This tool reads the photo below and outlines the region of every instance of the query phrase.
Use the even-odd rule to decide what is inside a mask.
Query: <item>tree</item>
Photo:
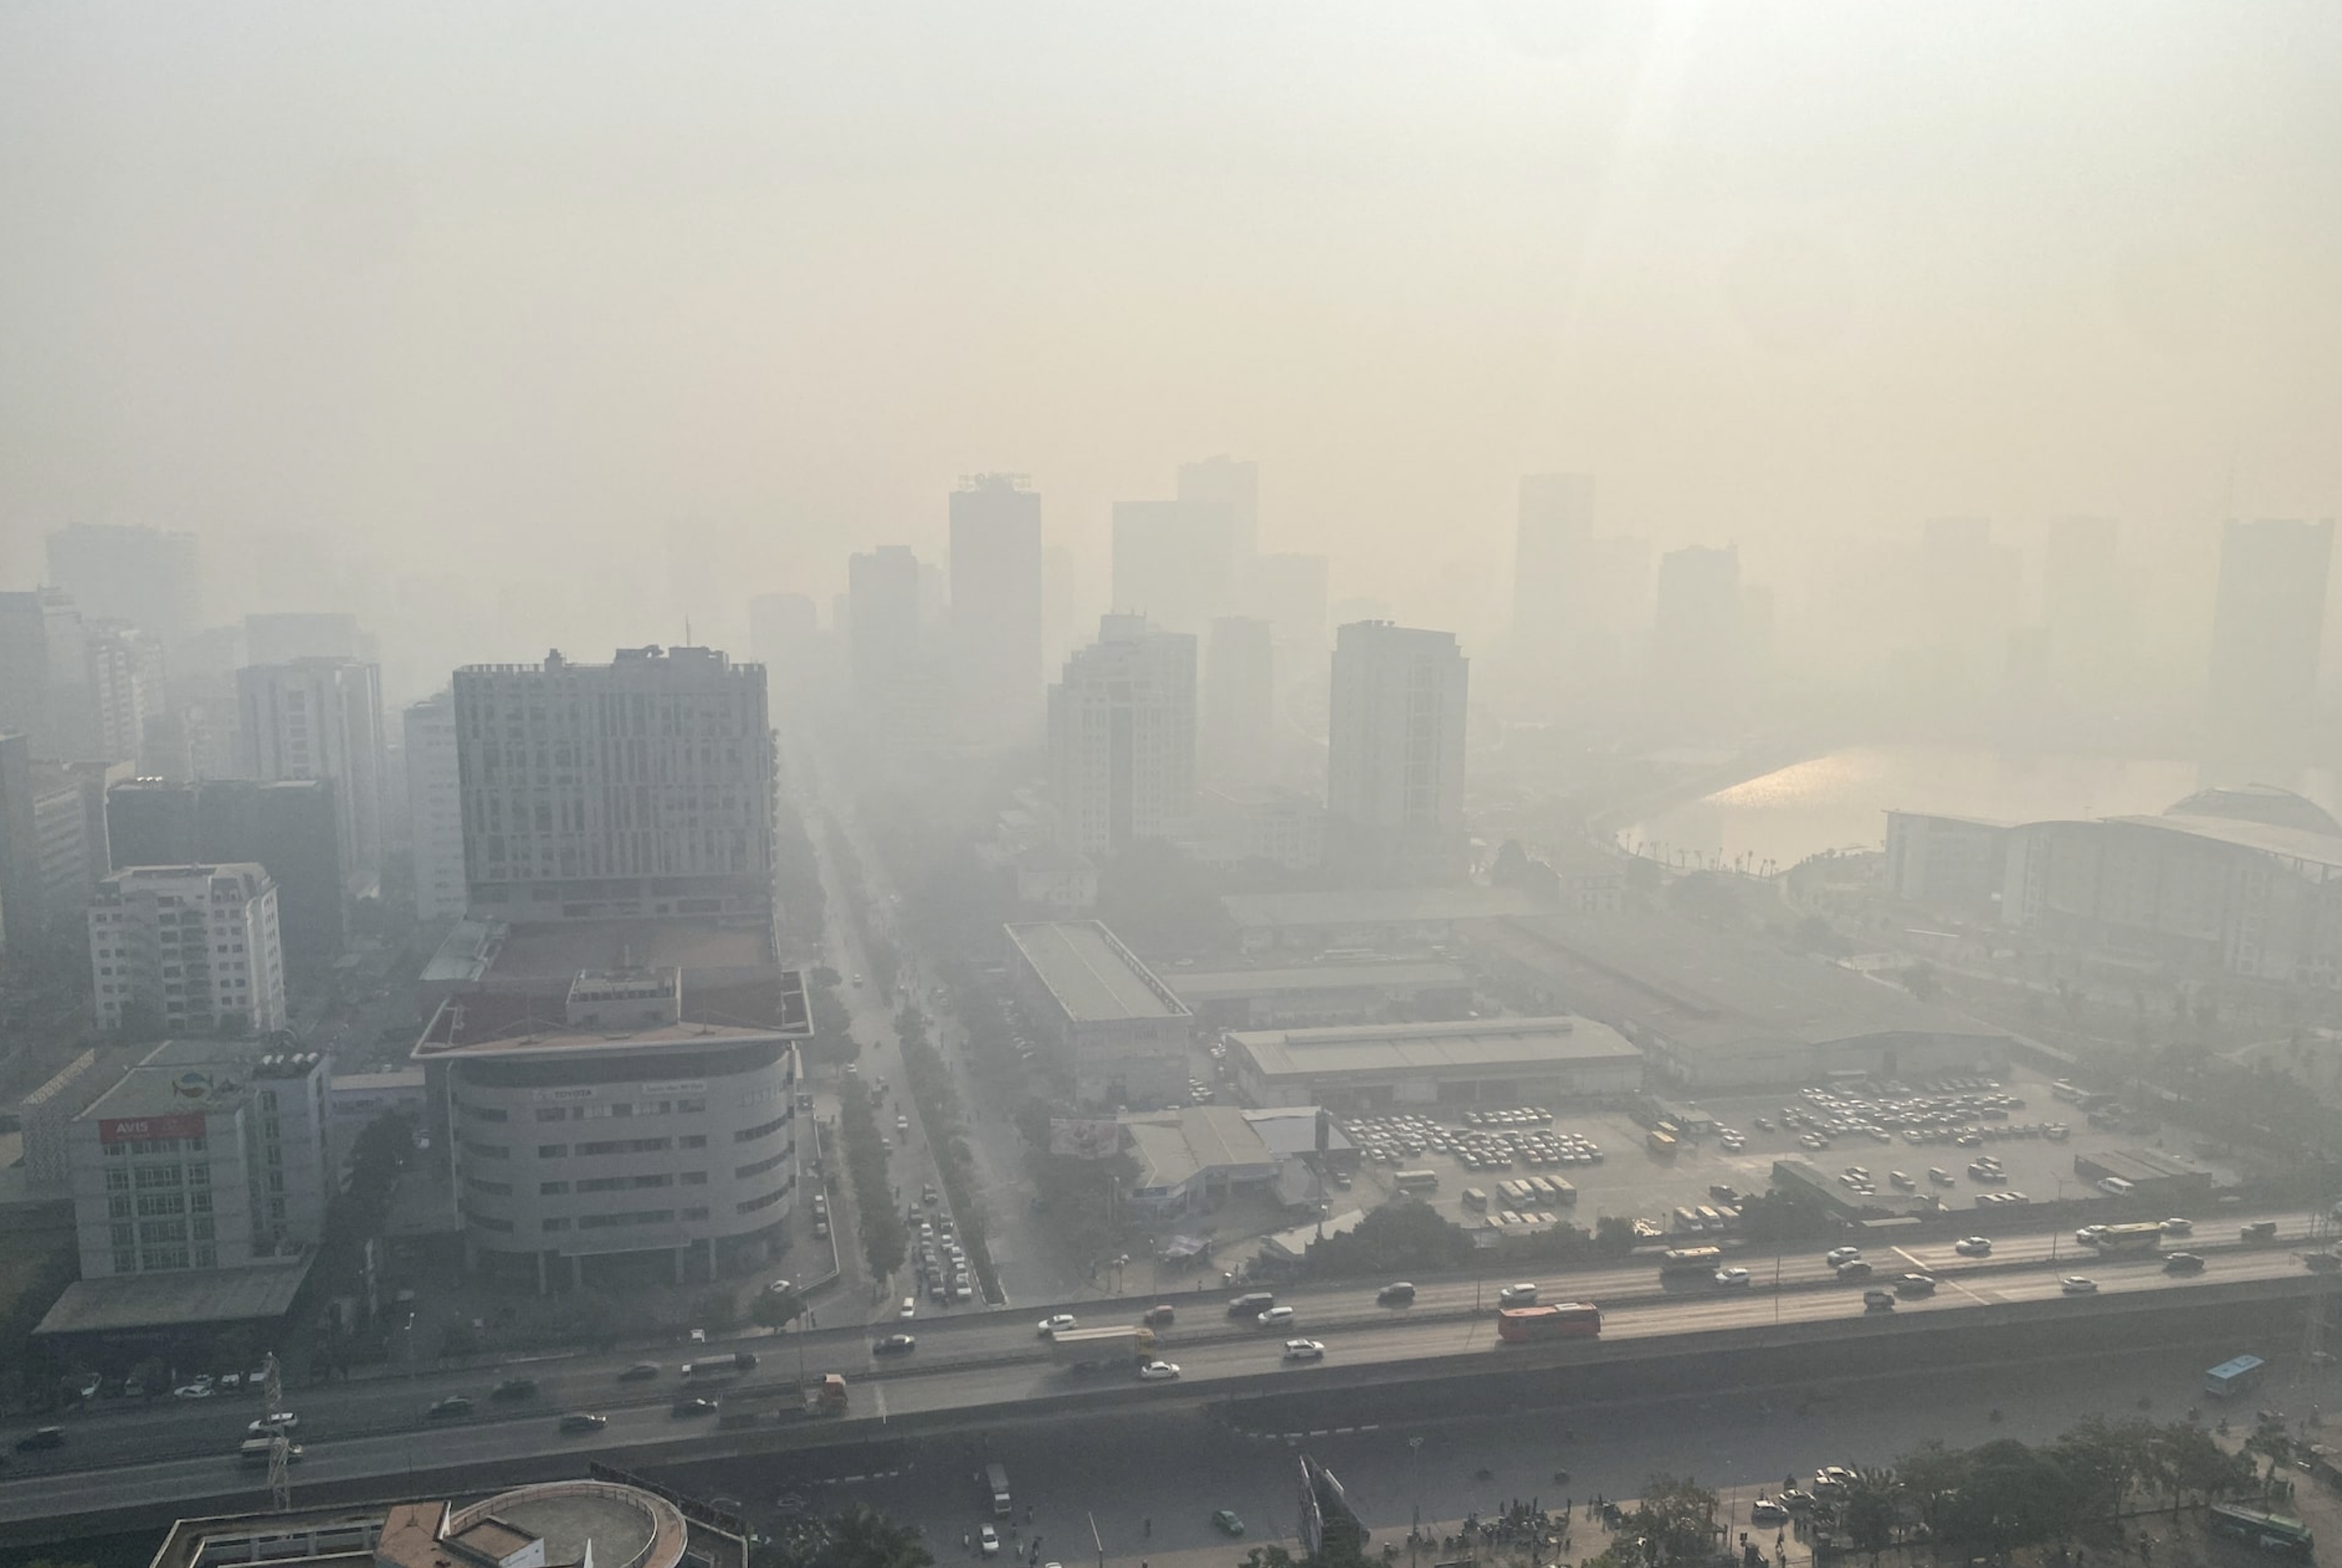
[[[812,1559],[811,1568],[932,1568],[934,1560],[920,1536],[911,1528],[896,1523],[865,1503],[846,1513],[835,1515],[827,1521],[828,1539]]]
[[[1916,998],[1923,1002],[1934,1000],[1941,992],[1940,982],[1933,966],[1924,963],[1917,963],[1901,969],[1897,977],[1908,992]]]
[[[784,1292],[760,1291],[751,1308],[751,1318],[757,1325],[776,1330],[783,1328],[806,1312],[808,1303],[799,1293],[792,1290]]]
[[[1867,1467],[1857,1471],[1842,1508],[1840,1519],[1855,1549],[1869,1553],[1874,1567],[1882,1553],[1893,1541],[1898,1517],[1899,1483],[1891,1471]]]
[[[2016,1546],[2049,1540],[2062,1533],[2077,1512],[2078,1496],[2072,1480],[2051,1457],[2015,1440],[2004,1439],[1985,1443],[1967,1453],[1965,1484],[1945,1511],[1944,1539],[1965,1551],[2006,1552]]]
[[[2206,1504],[2252,1489],[2256,1478],[2252,1462],[2241,1453],[2231,1453],[2220,1446],[2209,1431],[2193,1423],[2177,1423],[2164,1428],[2161,1436],[2161,1475],[2172,1496],[2175,1519],[2187,1495],[2192,1492]]]
[[[1430,1273],[1460,1268],[1469,1261],[1474,1246],[1468,1233],[1425,1203],[1403,1197],[1374,1209],[1348,1232],[1311,1241],[1305,1253],[1304,1269],[1313,1278],[1331,1278]]]
[[[1966,1482],[1967,1458],[1964,1453],[1948,1449],[1939,1439],[1931,1439],[1897,1460],[1894,1468],[1905,1493],[1912,1502],[1921,1521],[1932,1536],[1941,1536],[1945,1528],[1947,1510]]]
[[[1622,1254],[1631,1250],[1636,1241],[1632,1220],[1626,1216],[1603,1215],[1597,1219],[1594,1234],[1594,1245],[1597,1251]]]
[[[2055,1453],[2078,1490],[2082,1505],[2107,1519],[2118,1518],[2130,1490],[2149,1469],[2160,1433],[2152,1423],[2137,1419],[2117,1421],[2093,1413],[2060,1438]]]
[[[1717,1495],[1689,1480],[1661,1474],[1653,1476],[1644,1489],[1644,1497],[1626,1522],[1625,1533],[1642,1542],[1646,1561],[1656,1565],[1679,1562],[1704,1561],[1713,1555],[1718,1528],[1715,1523]]]

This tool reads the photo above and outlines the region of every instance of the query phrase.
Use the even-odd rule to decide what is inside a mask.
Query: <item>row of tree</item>
[[[907,1253],[908,1233],[893,1192],[886,1144],[879,1128],[873,1098],[859,1079],[848,1079],[841,1097],[840,1128],[849,1175],[856,1193],[859,1232],[865,1258],[874,1279],[883,1279],[901,1268]]]
[[[990,1299],[1000,1299],[988,1244],[988,1213],[966,1134],[965,1109],[943,1055],[929,1038],[927,1016],[914,1004],[906,1004],[896,1015],[896,1026],[909,1086],[935,1152],[939,1182],[980,1289]]]

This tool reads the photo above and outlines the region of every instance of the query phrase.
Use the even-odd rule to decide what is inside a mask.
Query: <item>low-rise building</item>
[[[1584,1017],[1549,1016],[1235,1033],[1229,1039],[1239,1093],[1256,1107],[1322,1104],[1351,1114],[1386,1108],[1546,1104],[1616,1097],[1642,1089],[1645,1059],[1618,1031]]]
[[[203,1030],[234,1020],[241,1032],[265,1035],[286,1027],[287,1013],[276,889],[263,865],[248,863],[128,867],[105,879],[87,914],[93,986],[100,1023],[109,1030],[141,1022],[171,1033]]]
[[[1461,1018],[1471,1009],[1474,993],[1469,975],[1461,966],[1448,962],[1401,960],[1175,971],[1166,981],[1204,1025],[1229,1029],[1309,1026],[1356,1022]]]
[[[1187,1053],[1194,1021],[1187,1006],[1100,922],[1019,923],[1007,926],[1012,984],[1026,1015],[1060,1047],[1074,1065],[1076,1101],[1086,1105],[1156,1107],[1184,1101],[1188,1083]]]
[[[1430,886],[1392,889],[1225,895],[1221,901],[1237,944],[1247,954],[1271,949],[1403,954],[1452,942],[1478,923],[1538,913],[1540,905],[1522,889],[1468,886]]]

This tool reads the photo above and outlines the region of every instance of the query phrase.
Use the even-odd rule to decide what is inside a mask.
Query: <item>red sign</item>
[[[101,1142],[107,1143],[145,1141],[203,1136],[205,1133],[205,1115],[201,1113],[180,1113],[139,1118],[101,1119],[99,1124]]]

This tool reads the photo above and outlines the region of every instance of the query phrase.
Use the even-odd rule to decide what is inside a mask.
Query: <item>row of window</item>
[[[207,1151],[207,1137],[199,1134],[185,1139],[129,1140],[101,1143],[101,1148],[105,1156],[109,1158],[169,1156],[185,1153],[202,1154]]]
[[[734,1136],[736,1143],[746,1143],[757,1141],[769,1136],[786,1128],[794,1113],[785,1112],[781,1117],[758,1125],[736,1131]]]

